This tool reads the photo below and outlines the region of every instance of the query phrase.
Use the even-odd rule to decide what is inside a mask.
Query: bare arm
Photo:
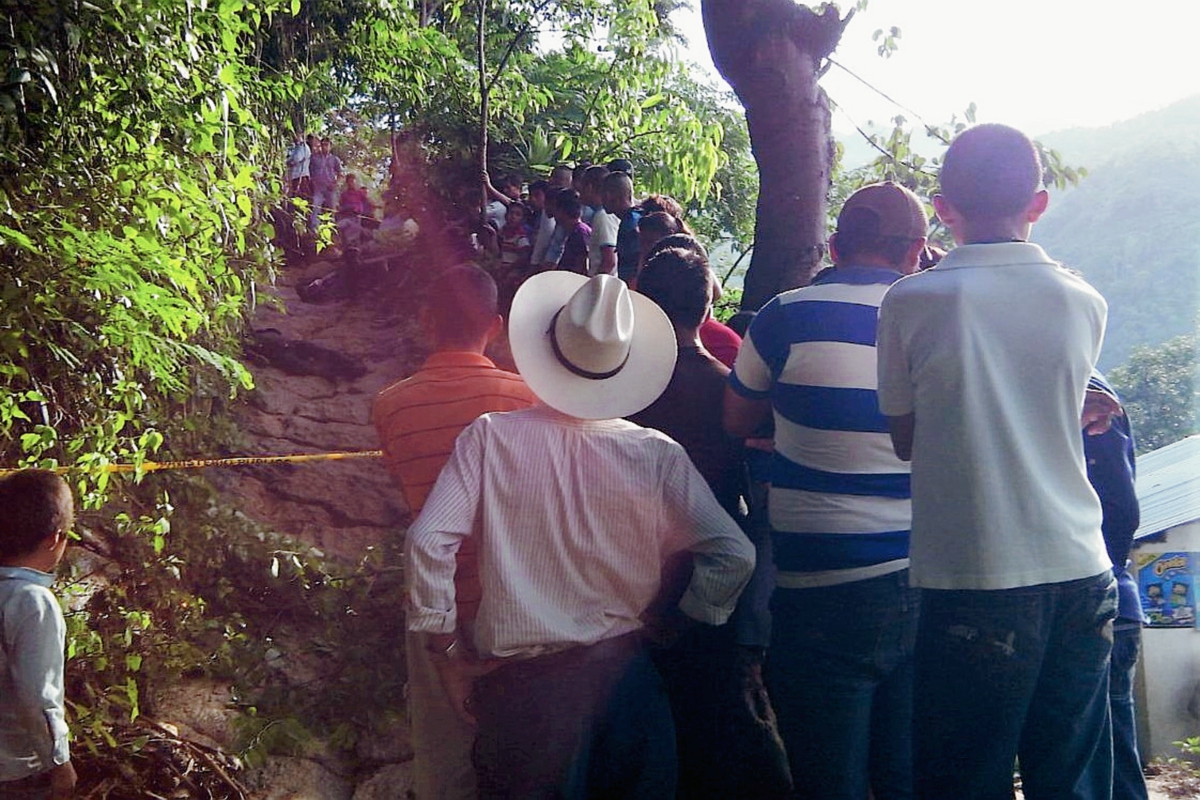
[[[903,416],[888,416],[889,431],[896,456],[903,461],[911,461],[915,423],[915,415],[911,413]]]
[[[734,437],[745,438],[752,436],[770,416],[771,410],[770,401],[766,399],[749,399],[739,394],[730,387],[726,385],[723,406],[722,422],[726,433]]]

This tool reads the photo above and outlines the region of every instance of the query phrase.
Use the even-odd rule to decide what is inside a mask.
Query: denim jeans
[[[869,787],[877,800],[912,797],[911,758],[912,672],[918,613],[918,592],[908,587],[906,570],[871,579],[812,589],[777,589],[772,598],[773,637],[767,665],[767,682],[792,771],[797,798],[863,800]]]
[[[1076,581],[992,591],[923,590],[917,649],[914,706],[914,762],[918,796],[930,800],[1007,800],[1012,797],[1013,763],[1019,759],[1024,793],[1029,800],[1086,800],[1111,797],[1112,754],[1108,694],[1108,668],[1117,603],[1116,579],[1109,573]]]
[[[1114,633],[1109,693],[1113,735],[1113,800],[1147,800],[1148,792],[1143,773],[1137,744],[1133,686],[1133,680],[1141,644],[1141,625],[1121,619]]]

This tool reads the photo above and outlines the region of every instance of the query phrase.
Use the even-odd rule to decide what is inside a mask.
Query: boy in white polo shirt
[[[1101,531],[1101,507],[1087,480],[1079,429],[1086,384],[1101,348],[1107,305],[1096,291],[1027,241],[1032,226],[1047,207],[1039,157],[1028,137],[1004,125],[980,125],[957,136],[945,156],[935,208],[959,245],[937,267],[895,283],[881,304],[878,343],[880,409],[888,416],[897,455],[912,460],[911,582],[922,589],[914,705],[914,758],[919,798],[1010,798],[1014,761],[1019,757],[1024,789],[1030,799],[1108,797],[1111,786],[1095,764],[1112,763],[1109,721],[1105,705],[1116,591]]]

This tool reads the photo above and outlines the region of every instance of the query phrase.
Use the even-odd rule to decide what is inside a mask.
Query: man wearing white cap
[[[517,292],[510,319],[510,344],[518,369],[542,404],[528,410],[482,416],[464,431],[409,536],[409,630],[424,633],[449,694],[480,726],[474,757],[481,797],[672,797],[675,785],[674,735],[667,698],[641,643],[642,615],[658,592],[662,564],[669,555],[684,549],[694,552],[694,575],[678,607],[690,619],[716,625],[725,623],[754,565],[754,549],[712,494],[680,445],[661,434],[620,419],[649,405],[669,383],[677,350],[673,330],[663,311],[613,277],[552,272],[534,276]],[[454,554],[467,536],[478,540],[483,595],[472,642],[455,639]]]

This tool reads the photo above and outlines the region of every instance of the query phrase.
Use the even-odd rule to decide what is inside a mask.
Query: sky
[[[1128,119],[1200,92],[1200,68],[1196,56],[1200,19],[1200,0],[1145,0],[1138,4],[1098,0],[873,0],[849,23],[833,59],[906,108],[900,108],[834,65],[820,82],[837,106],[832,120],[835,132],[847,132],[871,122],[889,126],[896,113],[935,124],[948,123],[955,113],[960,120],[972,101],[977,105],[976,121],[1007,123],[1036,136],[1071,127],[1097,127]],[[697,1],[693,11],[679,10],[674,21],[691,42],[683,57],[696,62],[724,86],[709,58]],[[872,33],[894,26],[900,28],[899,49],[889,58],[879,58]]]

